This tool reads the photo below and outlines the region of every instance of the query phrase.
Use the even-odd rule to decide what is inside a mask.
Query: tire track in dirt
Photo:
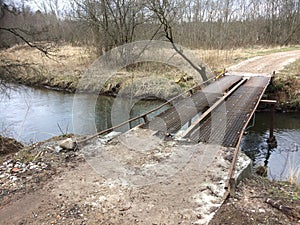
[[[300,50],[294,50],[296,51],[281,52],[269,54],[270,55],[260,56],[254,57],[235,65],[229,67],[228,70],[231,73],[243,72],[247,73],[262,74],[269,74],[269,75],[273,73],[273,71],[277,72],[283,69],[284,67],[300,58]]]

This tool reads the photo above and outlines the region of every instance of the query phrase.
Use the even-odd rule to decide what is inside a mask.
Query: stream
[[[298,179],[299,184],[300,182],[300,113],[275,113],[274,131],[274,135],[277,141],[277,146],[273,148],[269,147],[266,140],[269,138],[269,128],[270,114],[266,112],[267,113],[256,113],[254,126],[249,128],[242,141],[242,149],[253,161],[255,166],[260,165],[268,167],[268,178],[276,180],[286,180],[292,172]]]
[[[5,94],[1,94],[0,99],[0,134],[13,137],[17,140],[28,144],[45,140],[55,136],[74,132],[73,127],[73,106],[74,94],[67,93],[44,89],[40,89],[23,86],[10,85],[9,89]],[[87,94],[81,94],[77,99],[78,103],[83,110],[84,114],[80,119],[81,124],[80,129],[75,130],[77,134],[93,134],[97,131],[105,130],[116,124],[111,122],[111,109],[116,99],[108,96],[98,96],[96,105],[94,99],[95,95]],[[128,117],[132,118],[148,111],[162,104],[162,101],[153,100],[149,101],[141,100],[134,104],[128,116],[118,113],[118,121],[126,121]],[[166,106],[148,116],[150,119],[162,111],[166,109]],[[129,99],[122,99],[122,105],[127,106],[130,104]],[[131,127],[136,126],[140,121],[131,122]],[[86,124],[94,124],[94,127],[86,126]],[[129,128],[123,127],[123,131]],[[119,118],[123,116],[125,118]]]
[[[73,133],[73,104],[74,94],[60,92],[51,90],[31,88],[26,86],[10,85],[10,88],[4,93],[0,92],[0,134],[7,136],[13,137],[20,141],[28,144],[48,139],[54,136],[61,135],[65,133]],[[269,133],[269,113],[256,113],[254,126],[250,127],[247,132],[242,141],[242,149],[253,161],[255,165],[264,165],[268,166],[268,174],[269,178],[279,180],[285,180],[292,171],[299,171],[298,182],[300,182],[300,113],[288,114],[275,114],[275,128],[274,132],[277,142],[277,147],[270,149],[266,143]],[[80,104],[87,111],[80,120],[82,124],[79,134],[89,134],[106,129],[112,126],[111,115],[111,110],[116,98],[111,97],[99,96],[95,105],[90,94],[81,94],[79,98]],[[129,117],[135,117],[156,107],[162,103],[161,101],[153,101],[139,100],[131,109]],[[150,119],[167,108],[165,107],[156,112],[151,114]],[[92,121],[96,126],[93,128],[84,125]],[[125,106],[131,105],[128,99],[122,99]],[[123,118],[118,118],[119,121],[127,121],[128,115]],[[138,124],[138,121],[130,125],[132,127]]]

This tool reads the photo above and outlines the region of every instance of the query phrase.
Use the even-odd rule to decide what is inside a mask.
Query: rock
[[[14,160],[13,159],[9,159],[6,163],[6,165],[11,164],[9,163],[14,163]]]
[[[20,170],[20,168],[16,167],[14,167],[11,171],[11,172],[16,173],[18,173]]]
[[[29,170],[32,170],[39,169],[39,166],[37,165],[33,165],[29,167]]]
[[[18,180],[19,179],[15,176],[11,176],[10,179],[13,183],[14,182]]]
[[[259,211],[259,213],[265,213],[266,211],[264,209],[260,208]]]
[[[41,163],[40,166],[43,170],[44,169],[48,168],[48,165],[44,163]]]
[[[60,147],[67,150],[74,150],[76,146],[76,142],[71,139],[72,138],[68,138],[60,142],[59,147]]]
[[[64,149],[59,146],[56,146],[55,148],[55,152],[58,153],[62,150]]]

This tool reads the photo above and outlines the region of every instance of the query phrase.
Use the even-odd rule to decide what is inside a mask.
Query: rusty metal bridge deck
[[[83,144],[97,136],[111,131],[117,128],[136,120],[143,118],[145,123],[119,136],[119,140],[112,145],[116,152],[116,156],[124,155],[124,151],[128,148],[127,159],[131,159],[137,156],[137,151],[132,151],[131,146],[133,143],[139,150],[147,152],[146,157],[141,157],[146,159],[152,150],[156,152],[159,147],[161,151],[167,146],[167,151],[174,151],[173,158],[168,158],[167,163],[173,162],[169,165],[174,165],[178,169],[177,165],[172,159],[176,161],[178,156],[183,157],[192,153],[190,152],[198,147],[198,154],[201,148],[204,157],[205,156],[206,160],[216,158],[212,152],[221,152],[234,149],[233,157],[226,182],[224,188],[225,191],[224,198],[234,191],[235,179],[234,177],[242,135],[246,127],[254,113],[270,81],[271,77],[265,76],[246,76],[240,75],[227,75],[190,96],[183,97],[183,93],[158,107],[148,112],[124,122],[116,126],[100,132],[77,142],[77,144]],[[173,104],[170,108],[149,121],[147,116],[151,113],[156,111],[166,104]],[[162,140],[168,142],[169,138],[165,138],[168,133],[177,138],[177,144],[172,143],[169,147],[166,143],[158,144]],[[155,175],[155,180],[160,172],[169,171],[164,168],[156,170]],[[186,141],[196,142],[195,145],[185,145]],[[106,148],[102,146],[105,150],[112,151],[111,147]],[[151,160],[151,168],[157,168],[153,164]],[[186,154],[180,154],[187,148]],[[101,160],[105,159],[105,155],[101,156]],[[131,170],[129,174],[135,174]],[[118,152],[121,148],[123,152]],[[141,159],[135,161],[139,163]],[[210,151],[206,151],[208,147]],[[128,157],[132,153],[132,157]]]
[[[227,147],[235,147],[244,128],[250,120],[264,92],[270,81],[270,77],[264,76],[254,76],[252,77],[248,77],[246,81],[239,86],[232,94],[225,98],[223,102],[216,107],[209,113],[200,122],[189,128],[190,132],[184,137],[197,142],[221,145]],[[224,77],[191,96],[174,103],[172,107],[157,116],[152,120],[141,126],[143,128],[149,128],[153,130],[163,131],[169,133],[174,134],[184,127],[187,123],[191,124],[192,120],[195,116],[200,115],[207,109],[218,101],[222,96],[242,79],[242,76],[226,76]]]
[[[194,117],[198,114],[202,112],[211,105],[215,103],[218,99],[218,98],[222,97],[224,92],[237,82],[243,78],[239,76],[228,76],[217,81],[201,90],[189,97],[180,100],[173,103],[173,107],[172,107],[161,113],[152,120],[151,119],[151,124],[148,122],[143,125],[142,124],[142,128],[150,128],[155,130],[164,131],[168,133],[175,133],[179,130]]]
[[[260,100],[260,98],[269,82],[269,77],[252,77],[243,85],[236,91],[222,104],[217,107],[209,116],[193,129],[193,131],[189,138],[197,142],[202,142],[206,143],[217,144],[228,147],[235,147],[242,132],[243,128],[249,120],[253,112],[256,108],[257,104]]]

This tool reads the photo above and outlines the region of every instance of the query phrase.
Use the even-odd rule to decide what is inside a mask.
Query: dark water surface
[[[269,125],[270,113],[255,113],[255,124],[253,128],[248,129],[248,134],[244,136],[242,144],[242,150],[249,156],[250,156],[256,165],[268,165],[268,174],[269,178],[279,180],[286,180],[291,172],[298,173],[298,182],[300,182],[300,113],[279,113],[275,114],[274,132],[277,142],[277,147],[273,148],[268,147],[267,140],[269,136]]]

